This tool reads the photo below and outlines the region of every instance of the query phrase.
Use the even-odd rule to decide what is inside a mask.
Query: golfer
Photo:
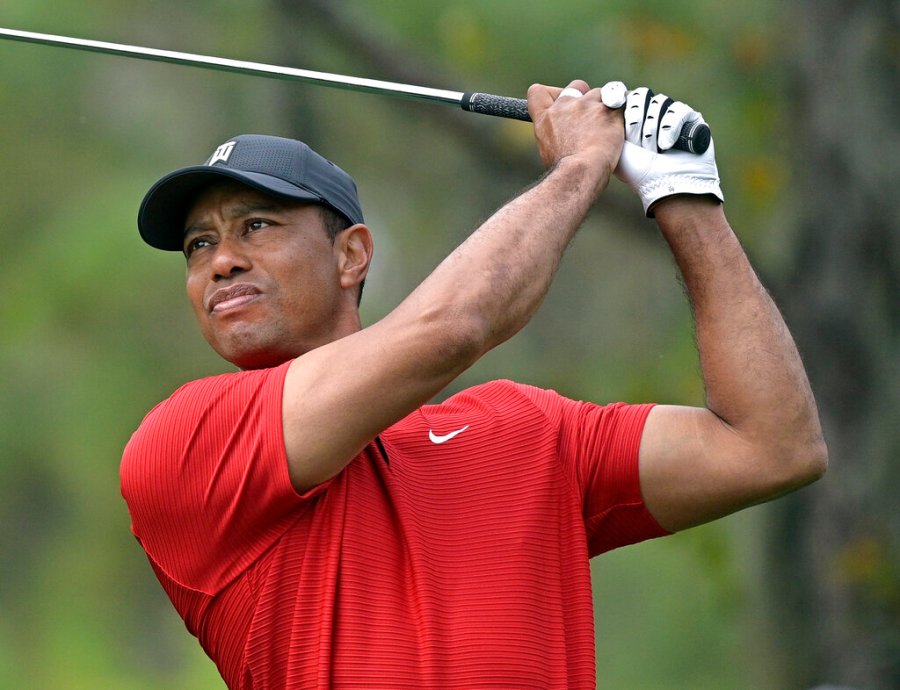
[[[139,213],[143,240],[163,250],[184,251],[187,292],[202,333],[218,354],[241,370],[188,383],[150,411],[125,448],[120,479],[135,534],[173,604],[231,688],[594,688],[596,680],[590,558],[611,549],[692,527],[788,492],[821,477],[828,462],[813,397],[793,340],[726,221],[713,148],[700,155],[671,149],[684,124],[703,119],[693,108],[641,88],[628,92],[624,109],[612,109],[582,80],[563,89],[534,85],[527,96],[545,175],[471,234],[395,310],[364,329],[357,308],[374,249],[351,177],[301,142],[267,136],[240,135],[217,146],[204,165],[173,171],[150,188]],[[564,250],[614,174],[633,187],[674,253],[691,304],[707,397],[706,407],[580,402],[522,383],[495,381],[469,388],[439,404],[428,403],[464,370],[527,324],[547,292]]]

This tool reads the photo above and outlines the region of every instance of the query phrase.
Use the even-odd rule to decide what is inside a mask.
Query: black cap
[[[166,175],[153,185],[144,198],[138,216],[138,225],[141,236],[151,246],[165,250],[181,251],[185,219],[198,194],[212,182],[223,178],[232,179],[274,196],[322,204],[341,214],[352,223],[364,223],[355,182],[348,174],[300,141],[265,135],[240,135],[228,140],[215,150],[204,165],[182,168]]]

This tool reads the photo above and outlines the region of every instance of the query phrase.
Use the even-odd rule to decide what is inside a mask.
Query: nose
[[[217,281],[229,278],[237,274],[248,271],[253,266],[250,258],[242,246],[239,240],[228,237],[221,237],[214,249],[214,255],[210,265],[213,280]]]

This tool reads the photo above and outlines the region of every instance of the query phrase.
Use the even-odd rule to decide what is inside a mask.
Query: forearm
[[[536,86],[529,90],[529,105],[542,158],[549,171],[539,182],[500,209],[452,253],[396,309],[375,324],[306,353],[292,364],[285,382],[285,435],[294,485],[299,491],[331,478],[377,434],[433,397],[484,353],[520,330],[542,302],[566,247],[598,195],[605,187],[621,153],[623,137],[621,116],[602,105],[599,94],[592,92],[581,98],[556,99],[558,89]],[[335,433],[334,419],[343,420]]]
[[[680,269],[693,311],[701,368],[706,389],[707,407],[749,443],[785,463],[794,462],[824,464],[825,451],[815,402],[796,346],[776,306],[758,279],[736,237],[732,231],[719,204],[682,196],[659,204],[655,211],[660,228],[671,248]]]
[[[284,389],[304,391],[302,396],[285,397],[285,432],[294,486],[303,491],[335,475],[375,435],[433,397],[484,353],[519,330],[541,303],[564,250],[593,201],[598,189],[581,165],[561,164],[549,172],[541,181],[498,211],[452,253],[408,298],[377,324],[305,354],[292,365]],[[335,418],[342,419],[339,435],[330,432]]]
[[[549,171],[539,182],[493,215],[436,269],[397,311],[401,315],[408,315],[404,307],[412,307],[412,314],[431,313],[450,317],[449,329],[460,328],[465,337],[476,339],[475,358],[512,336],[525,325],[545,297],[564,251],[593,203],[606,187],[621,154],[624,137],[621,113],[603,106],[599,89],[589,91],[586,83],[575,80],[568,87],[584,96],[559,98],[560,90],[535,84],[529,89],[528,101],[539,152]]]
[[[608,179],[581,159],[570,157],[559,162],[536,184],[496,212],[446,259],[410,296],[398,311],[400,316],[406,310],[419,315],[438,312],[455,321],[465,321],[480,340],[479,355],[509,338],[524,326],[539,306],[547,292],[565,249]],[[471,331],[463,325],[463,333]]]

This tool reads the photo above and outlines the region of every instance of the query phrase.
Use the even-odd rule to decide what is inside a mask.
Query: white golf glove
[[[671,148],[678,138],[685,122],[703,121],[702,115],[685,104],[662,95],[655,95],[646,86],[628,92],[625,107],[625,143],[615,174],[639,194],[647,217],[653,217],[652,204],[669,196],[683,194],[714,195],[720,202],[724,201],[715,159],[714,145],[711,140],[706,152],[698,155]]]

